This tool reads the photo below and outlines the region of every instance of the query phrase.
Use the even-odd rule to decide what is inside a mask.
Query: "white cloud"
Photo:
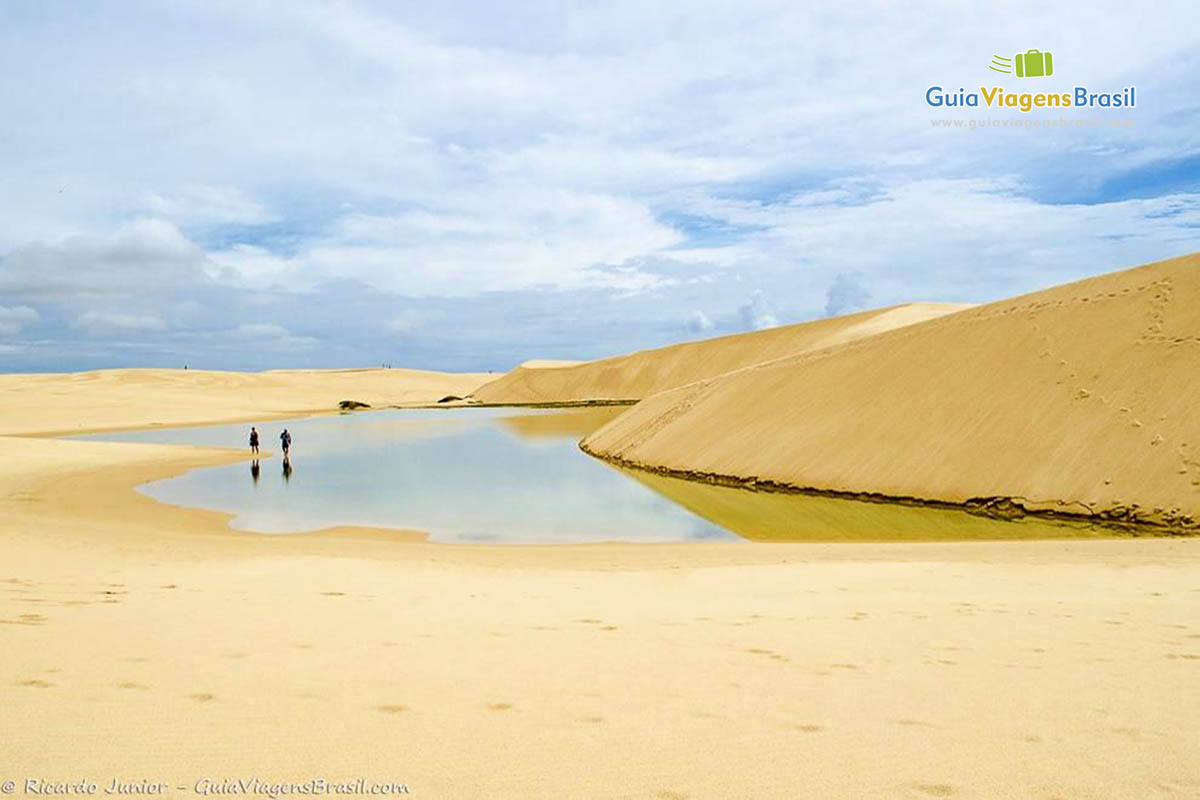
[[[17,335],[24,325],[32,324],[38,321],[39,315],[34,309],[26,306],[5,307],[0,305],[0,335],[9,336]]]
[[[279,325],[271,323],[249,323],[237,326],[233,331],[234,337],[245,339],[258,339],[271,340],[288,338],[290,334],[287,329]]]
[[[266,287],[279,284],[288,279],[289,273],[296,271],[294,261],[274,254],[264,247],[242,244],[236,244],[227,249],[211,253],[210,258],[215,268],[211,274],[214,278],[251,287]]]
[[[151,216],[169,219],[178,224],[208,224],[233,223],[246,225],[263,224],[278,219],[260,204],[249,198],[238,188],[231,186],[187,185],[171,193],[163,194],[153,191],[145,192],[144,203]]]
[[[118,312],[88,311],[79,316],[72,322],[71,327],[92,336],[127,334],[137,334],[162,331],[166,329],[166,323],[158,316],[147,314],[134,314]]]
[[[387,325],[387,330],[393,333],[404,334],[413,333],[442,318],[443,313],[437,310],[406,309],[398,313]]]
[[[763,291],[741,315],[748,328],[816,315],[847,301],[828,295],[838,275],[853,275],[877,304],[916,299],[982,300],[1196,249],[1197,194],[1162,190],[1143,200],[1077,196],[1115,177],[1195,153],[1193,3],[1165,2],[1130,29],[1127,9],[1073,0],[1050,8],[1027,1],[990,17],[936,3],[910,10],[881,2],[830,9],[785,2],[654,4],[624,0],[593,6],[386,5],[357,0],[260,5],[221,1],[140,8],[100,5],[90,19],[38,7],[0,27],[0,45],[13,63],[50,63],[55,68],[0,75],[6,146],[0,150],[0,295],[6,304],[40,309],[39,331],[93,314],[165,321],[220,343],[280,306],[314,309],[334,296],[329,286],[352,281],[398,296],[336,321],[318,335],[351,351],[365,331],[448,333],[398,308],[511,293],[540,297],[544,309],[594,290],[614,293],[611,331],[634,324],[635,296],[653,299],[659,325]],[[1014,52],[1038,37],[1051,42],[1064,83],[1139,86],[1136,128],[1121,132],[933,132],[922,94],[930,83],[993,80],[985,65],[992,52]],[[577,347],[570,331],[528,311],[477,348],[490,353],[499,338],[541,351],[543,343]],[[316,338],[251,329],[251,339],[308,347]],[[120,328],[99,318],[73,330]]]
[[[826,291],[825,310],[825,316],[837,316],[853,311],[867,308],[870,298],[870,293],[862,284],[857,276],[840,272]]]
[[[686,327],[689,332],[698,333],[707,332],[713,330],[715,326],[712,320],[702,311],[696,310],[689,315],[686,321]]]
[[[50,296],[120,293],[140,294],[167,288],[185,287],[205,280],[205,257],[202,250],[167,221],[138,217],[107,234],[83,234],[70,237],[56,244],[35,243],[9,253],[4,260],[4,269],[0,273],[0,292],[13,295]]]
[[[218,270],[228,269],[254,287],[279,284],[308,289],[332,278],[360,280],[380,289],[415,295],[457,296],[485,291],[518,290],[539,286],[566,289],[593,286],[630,287],[630,269],[622,273],[595,272],[597,264],[622,264],[642,255],[671,247],[683,241],[679,233],[657,219],[645,205],[623,198],[559,190],[488,191],[438,199],[453,208],[419,210],[391,215],[350,214],[340,217],[330,231],[312,238],[304,249],[290,256],[277,256],[263,248],[241,245],[209,254]]]
[[[287,328],[274,323],[244,323],[228,332],[231,338],[243,342],[250,348],[277,351],[293,351],[309,349],[318,344],[319,340],[314,337],[293,335]]]
[[[779,320],[771,308],[762,290],[755,290],[751,295],[749,302],[739,307],[739,316],[745,330],[758,330],[779,325]]]

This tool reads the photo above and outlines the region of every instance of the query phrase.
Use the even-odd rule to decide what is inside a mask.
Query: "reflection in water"
[[[230,512],[235,529],[267,533],[303,532],[344,524],[427,531],[437,541],[537,543],[738,539],[577,449],[578,439],[622,410],[609,407],[559,410],[469,409],[394,410],[286,421],[294,438],[304,442],[304,470],[292,470],[293,461],[280,462],[285,480],[245,484],[243,464],[198,469],[184,475],[138,487],[140,491],[164,502]],[[89,438],[233,447],[245,439],[245,426],[228,425],[108,434]],[[284,424],[262,423],[257,426],[267,442],[276,439]]]
[[[700,516],[747,539],[763,542],[804,541],[905,541],[999,539],[1038,539],[1113,535],[1112,531],[1081,521],[1055,521],[1031,517],[1010,521],[981,516],[962,510],[742,489],[674,478],[636,470],[622,470],[643,484]]]
[[[554,413],[533,414],[523,413],[501,416],[498,420],[505,430],[523,439],[532,441],[541,439],[552,440],[567,437],[577,440],[589,435],[628,410],[628,406],[596,406],[558,411]]]
[[[305,471],[294,471],[289,457],[282,460],[282,481],[259,481],[258,460],[251,464],[252,485],[244,482],[244,465],[210,467],[139,487],[139,491],[166,502],[230,512],[235,529],[267,533],[302,532],[343,524],[428,531],[434,541],[544,543],[616,540],[637,541],[751,540],[756,541],[888,541],[1036,538],[1107,535],[1111,532],[1082,523],[1066,524],[1034,519],[1005,522],[954,510],[752,491],[616,469],[579,451],[577,441],[624,411],[621,407],[591,407],[565,410],[513,409],[395,410],[287,421],[289,429],[305,443]],[[243,424],[88,435],[79,438],[238,447],[246,440]],[[263,437],[279,436],[281,423],[257,425]]]

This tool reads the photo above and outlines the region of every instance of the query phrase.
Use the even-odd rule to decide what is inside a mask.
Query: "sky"
[[[116,367],[266,368],[379,366],[500,371],[529,358],[589,358],[912,301],[985,302],[1200,249],[1200,9],[1193,0],[1137,8],[1114,2],[1005,3],[585,2],[102,2],[8,1],[0,5],[0,371],[68,371]],[[1011,92],[1137,89],[1135,109],[930,108],[925,92],[996,86]],[[1035,49],[1053,52],[1054,76],[1034,80],[988,71],[990,59]],[[1023,128],[1026,120],[1130,121],[1116,126]],[[1020,127],[938,127],[941,119],[1020,121]]]

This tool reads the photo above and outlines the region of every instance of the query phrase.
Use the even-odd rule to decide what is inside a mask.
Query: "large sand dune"
[[[654,395],[585,440],[587,451],[630,465],[806,488],[962,503],[975,498],[1011,498],[1022,507],[1191,527],[1200,516],[1200,416],[1194,412],[1200,391],[1200,255],[1191,255],[995,303],[835,347],[790,357]]]
[[[0,435],[69,432],[152,425],[172,425],[276,417],[336,409],[340,400],[354,400],[375,406],[435,402],[448,394],[465,395],[490,378],[486,373],[459,374],[400,369],[285,370],[254,373],[156,369],[116,369],[72,374],[0,374]]]
[[[681,344],[565,366],[560,362],[530,361],[474,392],[474,399],[488,403],[513,404],[579,402],[593,400],[637,401],[654,393],[772,359],[847,342],[957,311],[969,306],[937,303],[916,303],[821,320]]]
[[[246,458],[246,451],[8,436],[0,436],[0,702],[5,779],[26,795],[25,781],[164,781],[167,797],[195,796],[203,780],[408,782],[417,798],[505,798],[1126,798],[1195,796],[1196,671],[1200,617],[1200,540],[761,544],[715,542],[512,547],[430,544],[411,533],[342,528],[304,535],[264,536],[230,531],[226,514],[159,504],[132,487],[198,467]],[[346,398],[381,404],[466,393],[475,377],[393,371],[248,375],[143,371],[0,378],[0,419],[9,433],[220,420],[302,408],[322,410]],[[816,525],[869,539],[883,506],[836,510],[813,501]],[[509,420],[512,435],[533,437],[589,427],[613,409],[586,409],[542,421]],[[749,509],[702,484],[676,499],[736,528]],[[916,535],[956,523],[928,509],[904,509]],[[1172,302],[1153,336],[1176,337]],[[750,512],[781,518],[770,502]]]

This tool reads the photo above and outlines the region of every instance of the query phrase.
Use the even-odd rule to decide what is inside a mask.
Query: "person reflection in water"
[[[282,473],[285,481],[289,481],[292,474],[292,468],[289,457],[285,455],[283,460],[282,469]]]
[[[259,461],[256,457],[252,462],[250,469],[251,474],[254,484],[258,484],[260,473],[260,465]]]

